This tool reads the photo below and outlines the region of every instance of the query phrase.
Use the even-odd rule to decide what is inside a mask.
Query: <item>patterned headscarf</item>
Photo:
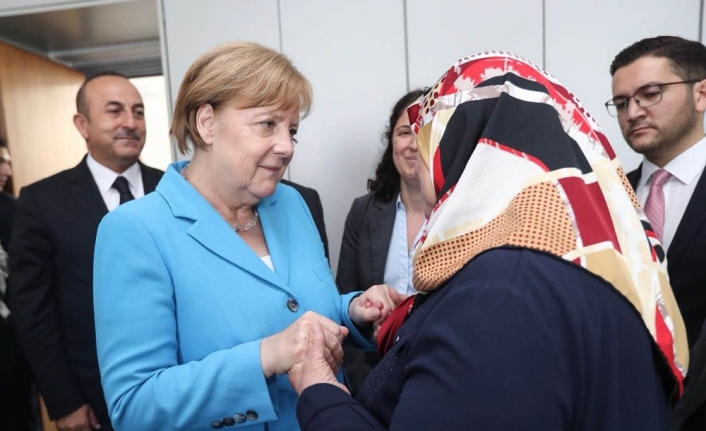
[[[667,362],[681,390],[688,365],[688,350],[684,325],[667,277],[664,251],[655,236],[609,143],[594,120],[574,96],[554,78],[533,64],[515,55],[498,52],[488,52],[457,61],[431,89],[408,109],[412,127],[417,136],[419,153],[427,164],[438,198],[414,257],[414,287],[423,293],[438,288],[477,255],[492,248],[510,246],[539,250],[562,258],[606,280],[634,306]]]

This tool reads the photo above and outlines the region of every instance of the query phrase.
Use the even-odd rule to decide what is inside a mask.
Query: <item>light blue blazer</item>
[[[371,347],[348,318],[347,309],[353,294],[338,294],[315,224],[301,196],[291,187],[280,184],[273,195],[262,200],[257,207],[275,271],[270,270],[202,196],[180,176],[179,171],[186,162],[177,162],[169,167],[154,193],[121,206],[101,220],[96,243],[94,274],[94,299],[98,356],[104,390],[113,426],[118,430],[210,430],[214,422],[228,423],[233,417],[236,428],[280,430],[299,430],[296,415],[297,396],[285,375],[264,378],[260,360],[260,340],[284,329],[309,309],[348,327],[356,344]]]

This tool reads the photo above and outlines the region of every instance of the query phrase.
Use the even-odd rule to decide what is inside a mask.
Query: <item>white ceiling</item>
[[[116,3],[20,15],[0,17],[0,40],[6,42],[82,71],[88,75],[106,70],[122,72],[130,77],[156,75],[162,75],[162,71],[157,4],[156,0],[135,0]]]

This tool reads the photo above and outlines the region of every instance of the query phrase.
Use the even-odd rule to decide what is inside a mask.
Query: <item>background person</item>
[[[11,157],[7,142],[0,136],[0,429],[10,431],[37,431],[41,429],[39,414],[38,397],[26,359],[16,340],[16,336],[13,332],[10,312],[3,300],[6,292],[6,280],[8,273],[7,253],[4,248],[8,247],[13,226],[16,203],[14,196],[2,191],[8,180],[12,176]]]
[[[409,124],[406,108],[422,95],[422,90],[413,90],[398,100],[393,107],[384,136],[385,149],[377,166],[374,179],[368,180],[368,194],[355,199],[347,216],[341,246],[336,282],[340,291],[346,293],[363,290],[375,285],[386,284],[405,296],[415,293],[412,283],[412,263],[413,247],[420,234],[424,219],[424,208],[419,182],[414,172],[417,149],[416,142]],[[356,393],[362,382],[379,359],[376,351],[365,351],[346,344],[343,364],[352,393]]]
[[[100,380],[96,351],[93,311],[93,253],[97,228],[102,217],[124,201],[140,197],[154,189],[163,172],[141,164],[138,159],[146,139],[144,106],[140,94],[125,76],[114,73],[106,73],[87,79],[77,93],[77,110],[73,122],[87,143],[88,154],[77,166],[23,188],[18,199],[14,230],[10,246],[8,303],[18,330],[18,337],[25,352],[50,416],[60,431],[68,430],[111,429]]]
[[[10,237],[14,222],[14,218],[16,207],[16,202],[15,197],[3,190],[9,178],[11,178],[13,173],[11,163],[11,157],[7,143],[4,138],[0,137],[0,245],[7,250],[9,246]]]
[[[706,141],[704,133],[704,113],[706,109],[706,47],[698,42],[671,36],[662,36],[640,40],[617,54],[611,65],[613,98],[606,104],[611,114],[616,116],[625,140],[633,150],[645,156],[640,167],[627,175],[639,200],[666,252],[670,280],[686,326],[690,347],[696,343],[706,316],[706,267],[702,264],[706,258],[706,177],[702,174],[706,163]]]

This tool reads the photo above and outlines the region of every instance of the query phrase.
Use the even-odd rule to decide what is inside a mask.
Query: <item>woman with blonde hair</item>
[[[183,155],[193,146],[193,160],[170,165],[154,193],[121,206],[102,219],[96,243],[94,296],[99,364],[110,416],[116,429],[183,430],[205,429],[236,425],[255,430],[296,430],[295,406],[297,397],[284,374],[304,356],[311,325],[324,328],[327,360],[335,370],[342,361],[341,341],[347,334],[363,346],[371,343],[359,330],[384,317],[394,305],[386,288],[338,295],[314,221],[301,196],[293,188],[279,183],[293,155],[300,118],[310,112],[312,93],[310,84],[284,55],[254,43],[236,42],[218,46],[199,57],[186,73],[177,96],[171,132]]]

